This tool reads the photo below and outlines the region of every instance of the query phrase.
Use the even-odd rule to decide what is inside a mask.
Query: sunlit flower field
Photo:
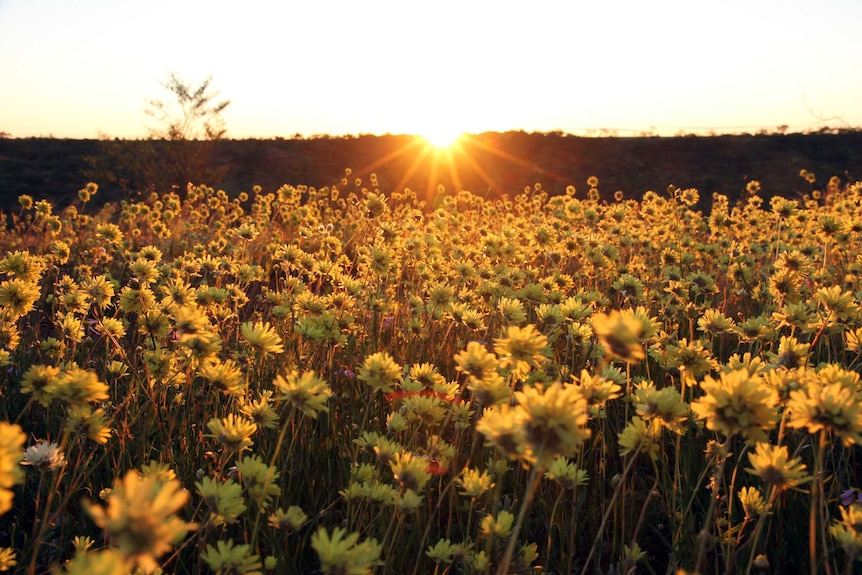
[[[343,180],[325,189],[287,185],[275,191],[255,188],[234,198],[205,186],[92,208],[96,184],[84,186],[73,205],[59,212],[49,202],[22,195],[0,234],[0,570],[32,574],[219,573],[413,574],[852,573],[862,555],[862,479],[857,449],[862,439],[862,185],[803,174],[810,193],[796,197],[750,183],[739,202],[674,187],[633,200],[600,191],[597,179],[552,197],[536,183],[514,197],[488,198],[442,190],[433,210],[409,190],[389,190],[346,172]]]

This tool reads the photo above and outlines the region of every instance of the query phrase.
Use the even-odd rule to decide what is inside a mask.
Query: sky
[[[862,3],[858,0],[667,0],[519,1],[243,0],[0,0],[0,131],[15,137],[50,136],[59,138],[142,137],[161,126],[144,112],[148,100],[172,101],[163,84],[172,72],[194,86],[209,77],[218,97],[232,101],[223,114],[228,138],[255,138],[356,134],[428,134],[519,130],[593,135],[604,129],[619,135],[752,132],[787,125],[792,132],[862,124],[862,33]]]

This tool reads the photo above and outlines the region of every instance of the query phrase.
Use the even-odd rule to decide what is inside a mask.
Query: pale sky
[[[655,129],[661,134],[771,130],[786,123],[795,132],[824,126],[815,116],[840,116],[847,125],[862,127],[862,0],[623,0],[563,1],[259,0],[0,0],[0,130],[15,137],[52,136],[61,138],[142,137],[155,122],[143,113],[147,99],[172,99],[161,85],[172,71],[194,84],[211,75],[213,88],[232,102],[224,114],[229,138],[243,138],[327,134],[424,134],[438,129],[462,132],[521,130],[577,133],[608,128],[624,135]]]

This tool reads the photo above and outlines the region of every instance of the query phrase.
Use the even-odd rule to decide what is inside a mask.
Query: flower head
[[[494,339],[494,349],[500,359],[499,363],[500,367],[511,369],[512,373],[519,375],[526,375],[533,368],[537,368],[547,360],[546,351],[548,343],[547,337],[536,329],[534,325],[530,324],[523,328],[516,326],[508,326],[506,337]]]
[[[574,385],[564,385],[557,382],[547,387],[539,386],[529,387],[515,394],[517,401],[516,414],[523,428],[525,448],[523,458],[541,468],[546,468],[559,456],[573,457],[581,442],[590,436],[590,430],[585,427],[588,420],[587,403]]]
[[[0,515],[11,509],[13,494],[11,488],[16,484],[23,482],[24,478],[23,472],[18,464],[23,457],[21,448],[26,440],[26,436],[18,425],[0,422]]]
[[[320,527],[311,539],[312,548],[317,552],[321,565],[321,570],[324,575],[370,575],[373,566],[377,561],[382,548],[374,538],[360,542],[358,533],[347,534],[346,530],[337,526],[330,535],[324,527]]]
[[[66,464],[66,458],[56,442],[41,441],[25,449],[23,460],[20,464],[40,469],[58,469],[62,467]]]
[[[135,562],[146,572],[154,572],[158,566],[156,559],[171,549],[174,544],[184,537],[189,530],[195,529],[197,525],[184,522],[174,515],[186,504],[189,495],[178,480],[161,481],[157,476],[145,477],[133,470],[114,482],[114,486],[107,497],[107,508],[88,502],[86,510],[97,525],[105,529],[107,535],[115,541],[120,552]]]
[[[777,411],[778,393],[772,388],[764,384],[760,377],[751,375],[745,368],[721,373],[718,380],[707,375],[701,385],[705,394],[691,404],[691,410],[704,420],[709,429],[720,432],[729,437],[739,433],[746,437],[756,441],[767,441],[766,432],[777,426]]]
[[[215,547],[208,544],[201,557],[209,566],[211,570],[218,574],[257,575],[262,575],[260,557],[253,553],[249,544],[235,544],[231,541],[218,540]]]
[[[285,377],[277,374],[273,384],[278,395],[276,399],[282,401],[286,401],[292,406],[315,420],[320,412],[328,412],[329,408],[326,403],[332,392],[328,384],[317,376],[313,371],[304,372],[301,376],[294,370]]]
[[[759,476],[762,481],[772,485],[781,490],[796,487],[812,480],[812,477],[805,472],[806,466],[800,462],[800,458],[788,459],[787,446],[774,446],[764,442],[756,443],[755,453],[748,453],[749,462],[753,467],[745,469],[750,473]]]
[[[591,326],[600,343],[609,356],[629,364],[637,363],[645,358],[645,352],[641,341],[644,331],[644,324],[629,310],[624,311],[612,310],[610,314],[600,313],[594,314],[591,319]]]
[[[806,371],[801,388],[790,392],[790,398],[787,404],[790,415],[788,426],[796,428],[805,428],[813,434],[823,430],[834,433],[841,438],[845,445],[862,444],[862,410],[858,388],[858,374],[840,369],[835,366],[828,366],[816,372]],[[840,377],[841,372],[846,373],[847,377]]]
[[[244,322],[240,327],[242,335],[253,348],[263,356],[269,353],[276,354],[283,353],[284,350],[281,338],[268,322],[264,323],[258,322],[254,323],[250,322]]]
[[[367,357],[360,368],[358,374],[357,378],[362,381],[376,392],[388,393],[393,391],[395,384],[401,376],[402,368],[387,352],[377,352]]]
[[[251,437],[257,430],[256,424],[236,414],[229,414],[223,419],[214,418],[209,421],[207,426],[217,440],[226,448],[230,451],[239,453],[249,447],[253,444]]]

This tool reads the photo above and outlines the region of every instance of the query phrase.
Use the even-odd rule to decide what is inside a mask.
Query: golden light
[[[465,132],[462,130],[455,129],[442,125],[431,127],[423,131],[422,136],[430,145],[438,149],[446,149],[454,145]]]

